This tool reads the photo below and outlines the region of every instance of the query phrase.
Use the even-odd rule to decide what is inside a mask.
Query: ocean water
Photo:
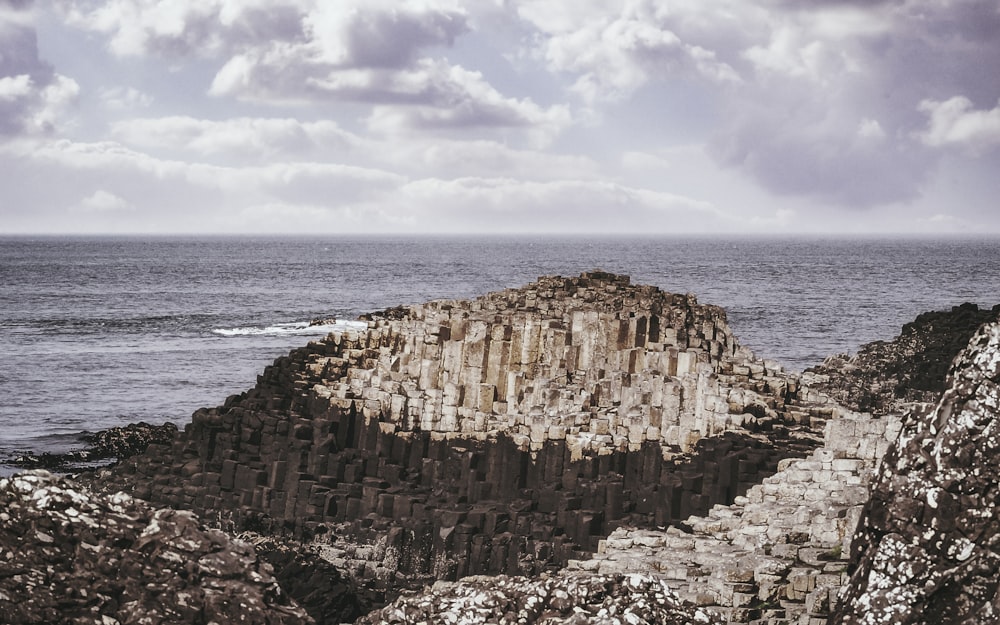
[[[864,342],[892,338],[919,313],[971,302],[987,307],[1000,302],[1000,239],[657,238],[317,237],[309,238],[0,238],[0,461],[18,451],[62,451],[80,446],[79,434],[137,421],[186,423],[196,408],[220,404],[227,396],[253,387],[258,373],[275,358],[331,330],[307,326],[316,317],[354,320],[361,313],[438,298],[464,298],[527,283],[542,275],[574,275],[596,268],[630,275],[635,283],[649,283],[674,292],[694,292],[701,302],[724,306],[737,337],[762,357],[777,360],[793,371],[820,363],[829,354],[854,351]]]

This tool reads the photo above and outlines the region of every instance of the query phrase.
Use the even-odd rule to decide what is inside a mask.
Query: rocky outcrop
[[[62,472],[78,471],[119,460],[125,459],[144,452],[150,444],[171,444],[178,433],[178,427],[172,423],[167,423],[157,426],[142,422],[115,427],[92,434],[85,434],[80,437],[80,441],[88,445],[85,449],[75,450],[63,453],[45,453],[37,454],[29,452],[16,453],[6,461],[13,466],[28,469],[43,469]]]
[[[229,538],[222,531],[206,529],[191,512],[155,508],[121,493],[109,496],[95,495],[73,483],[39,470],[0,480],[0,622],[48,625],[62,623],[87,624],[130,623],[187,624],[232,623],[291,625],[313,623],[306,613],[287,598],[270,571],[249,545]]]
[[[467,301],[438,301],[373,316],[366,331],[337,332],[279,359],[260,376],[256,387],[216,408],[200,410],[173,444],[156,446],[97,477],[101,488],[122,489],[152,501],[209,515],[228,527],[320,537],[327,558],[357,580],[368,580],[391,595],[401,587],[480,574],[532,575],[587,556],[617,526],[653,528],[676,523],[743,495],[787,458],[806,455],[821,442],[822,424],[844,411],[823,396],[803,387],[774,363],[759,360],[737,344],[719,307],[700,305],[693,297],[630,284],[627,277],[594,272],[575,278],[543,278],[533,284]]]
[[[402,599],[359,620],[356,625],[408,625],[414,623],[473,625],[492,623],[515,623],[527,625],[550,623],[572,623],[576,625],[706,625],[719,622],[708,613],[684,604],[661,580],[649,575],[593,575],[577,573],[562,573],[531,579],[520,577],[474,577],[455,583],[438,583],[426,592]]]
[[[850,624],[986,623],[1000,620],[1000,500],[997,495],[1000,471],[996,460],[1000,451],[1000,323],[985,326],[972,337],[967,349],[955,363],[948,378],[948,388],[934,409],[909,413],[900,436],[885,458],[853,543],[851,583],[832,622]]]
[[[976,304],[966,303],[946,311],[925,312],[903,327],[899,336],[891,341],[877,341],[864,345],[854,357],[843,354],[828,357],[822,365],[808,370],[803,374],[803,383],[823,392],[845,406],[860,412],[869,412],[876,416],[893,413],[901,415],[912,403],[935,402],[945,389],[945,380],[951,363],[968,344],[970,338],[983,324],[997,320],[1000,315],[1000,304],[989,310],[980,310]]]

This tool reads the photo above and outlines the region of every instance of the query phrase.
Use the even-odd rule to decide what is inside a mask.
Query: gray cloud
[[[728,120],[713,141],[712,152],[723,164],[738,167],[778,194],[815,196],[840,205],[863,207],[914,200],[942,155],[931,142],[918,140],[929,124],[929,109],[921,103],[927,100],[945,101],[958,95],[969,99],[972,108],[991,110],[1000,96],[1000,73],[983,69],[1000,63],[1000,15],[994,2],[975,1],[959,3],[923,3],[783,2],[778,4],[799,9],[797,18],[799,39],[776,46],[777,37],[788,35],[777,27],[772,33],[767,59],[775,73],[769,74],[759,65],[757,79],[747,81],[728,108]],[[844,18],[844,24],[833,24],[824,32],[818,23],[804,23],[828,8],[849,8],[853,13],[826,14],[825,19]],[[866,16],[875,27],[851,32],[850,27],[864,23]],[[813,68],[820,68],[814,76],[805,75]],[[824,64],[808,67],[810,61]]]
[[[32,118],[44,104],[42,90],[54,82],[55,76],[53,68],[39,58],[36,33],[34,29],[26,26],[0,20],[0,136],[13,136],[31,130]]]

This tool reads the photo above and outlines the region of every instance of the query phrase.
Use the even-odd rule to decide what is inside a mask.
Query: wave
[[[228,337],[247,336],[274,336],[297,335],[324,335],[334,332],[342,332],[350,330],[362,330],[367,329],[367,322],[336,319],[330,323],[312,324],[308,322],[301,322],[279,323],[263,327],[250,326],[225,329],[213,329],[212,332],[219,335]]]

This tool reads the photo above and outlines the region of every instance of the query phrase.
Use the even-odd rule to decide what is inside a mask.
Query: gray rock
[[[230,539],[220,531],[205,529],[193,513],[166,509],[157,509],[124,494],[96,495],[72,481],[55,477],[44,471],[33,471],[0,480],[0,623],[79,624],[135,623],[178,624],[239,623],[258,625],[294,625],[312,623],[312,619],[283,593],[267,565],[262,562],[248,544]]]
[[[996,497],[1000,474],[997,458],[1000,451],[1000,323],[986,325],[972,338],[966,351],[958,358],[950,371],[948,389],[933,410],[909,415],[898,440],[885,457],[852,545],[852,579],[831,622],[849,624],[902,623],[975,623],[998,622],[1000,563],[1000,498]]]

